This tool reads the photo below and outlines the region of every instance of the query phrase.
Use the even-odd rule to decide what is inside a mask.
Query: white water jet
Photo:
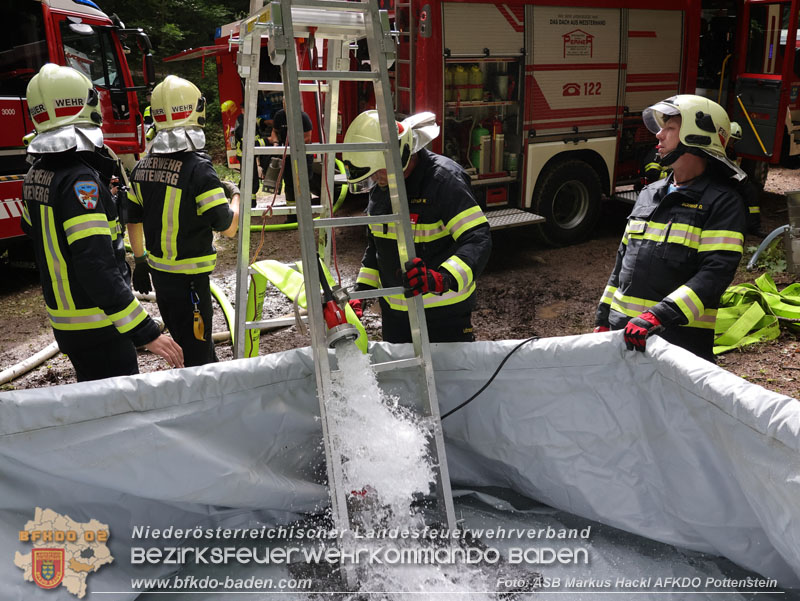
[[[363,354],[351,342],[336,345],[336,354],[339,366],[333,386],[334,397],[328,407],[333,442],[343,457],[344,481],[348,495],[357,499],[362,496],[355,528],[421,529],[424,525],[421,516],[414,513],[412,505],[415,496],[430,494],[434,478],[432,462],[427,450],[430,433],[422,418],[399,404],[399,399],[388,396],[380,389],[368,355]],[[359,588],[362,594],[380,594],[377,599],[392,601],[424,598],[421,594],[435,594],[437,601],[476,601],[495,599],[496,595],[488,590],[491,586],[485,573],[478,565],[371,564],[358,566]],[[432,545],[431,541],[390,539],[368,542],[358,541],[361,548],[390,547],[398,549]]]
[[[396,527],[408,527],[419,525],[411,516],[411,505],[414,495],[429,495],[433,479],[433,469],[427,451],[428,432],[419,416],[400,406],[397,399],[388,398],[380,388],[369,362],[369,356],[362,353],[351,343],[341,343],[335,349],[340,370],[333,385],[334,398],[327,409],[332,420],[332,439],[343,457],[344,482],[348,493],[366,491],[365,496],[374,496],[373,503],[381,507],[375,524],[388,523]]]

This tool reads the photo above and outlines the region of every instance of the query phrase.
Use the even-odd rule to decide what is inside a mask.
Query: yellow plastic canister
[[[483,73],[479,64],[473,64],[469,71],[469,101],[481,101],[483,98],[484,78]]]
[[[453,77],[454,89],[454,94],[453,101],[458,100],[462,102],[469,100],[469,75],[464,66],[459,64],[455,66]]]
[[[454,80],[455,70],[453,66],[448,66],[445,70],[445,102],[451,102],[455,100],[456,93],[454,86],[455,85]]]

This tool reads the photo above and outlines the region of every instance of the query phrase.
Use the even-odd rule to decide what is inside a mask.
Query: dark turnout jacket
[[[674,176],[652,183],[642,190],[631,213],[617,253],[616,262],[596,313],[596,324],[616,329],[623,328],[630,318],[647,311],[653,313],[667,329],[662,336],[710,359],[717,311],[721,295],[732,281],[742,254],[746,215],[744,203],[734,188],[722,179],[703,174],[686,186],[670,191]]]
[[[68,152],[44,155],[35,162],[26,175],[23,185],[24,210],[22,220],[23,230],[32,238],[44,296],[52,328],[63,352],[98,344],[115,336],[126,335],[136,346],[147,344],[159,336],[159,328],[147,314],[131,291],[123,241],[123,225],[117,205],[108,187],[116,163],[99,152]]]
[[[405,181],[411,219],[413,226],[416,255],[424,261],[427,266],[450,276],[451,290],[441,295],[425,294],[423,298],[427,319],[444,318],[471,313],[475,305],[475,280],[483,270],[488,260],[491,249],[491,241],[489,225],[472,192],[468,175],[452,160],[423,149],[417,153],[418,161],[413,171]],[[368,243],[357,281],[359,285],[376,288],[402,286],[402,268],[399,257],[395,224],[371,224]],[[369,215],[383,215],[392,213],[388,188],[375,187],[371,192],[367,211]],[[389,310],[407,312],[406,300],[402,294],[384,298]]]

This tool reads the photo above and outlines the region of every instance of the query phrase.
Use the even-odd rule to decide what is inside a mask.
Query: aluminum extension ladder
[[[245,113],[242,170],[242,198],[249,199],[254,155],[283,154],[283,147],[256,147],[254,142],[256,97],[259,90],[283,89],[287,110],[288,136],[295,176],[296,206],[303,266],[316,265],[318,248],[317,234],[323,235],[332,228],[387,223],[396,224],[400,260],[404,263],[415,256],[412,230],[401,163],[387,64],[394,58],[395,40],[386,12],[378,9],[377,0],[353,1],[323,0],[281,0],[272,2],[244,19],[240,29],[239,70],[245,81]],[[344,151],[377,151],[385,152],[393,214],[334,218],[328,215],[313,220],[307,163],[296,158],[312,153],[331,155]],[[429,448],[435,473],[436,520],[454,531],[456,524],[422,298],[418,295],[408,302],[414,357],[372,365],[377,372],[396,370],[416,370],[423,414],[434,423]],[[330,435],[326,404],[332,397],[331,371],[318,268],[304,268],[303,272],[321,418],[334,525],[341,531],[350,527],[341,456]],[[373,83],[383,139],[390,142],[349,144],[335,144],[340,81],[368,81]],[[257,325],[244,322],[248,280],[247,254],[249,247],[249,203],[243,201],[239,224],[239,266],[237,271],[235,357],[243,357],[245,329]],[[325,82],[324,124],[327,143],[305,144],[303,136],[300,91],[317,91],[317,85],[299,81]],[[313,37],[327,45],[326,70],[298,70],[295,39]],[[258,81],[261,40],[266,35],[271,63],[281,66],[283,85]],[[349,53],[357,40],[365,37],[369,48],[370,71],[349,71]],[[363,299],[402,293],[401,286],[353,293],[350,298]],[[329,159],[327,173],[323,172],[333,190],[333,161]]]
[[[395,9],[396,23],[403,21],[399,33],[398,55],[396,60],[395,75],[395,112],[402,113],[406,116],[413,114],[415,106],[415,74],[414,70],[416,46],[416,25],[411,4],[412,0],[401,1],[395,2]]]

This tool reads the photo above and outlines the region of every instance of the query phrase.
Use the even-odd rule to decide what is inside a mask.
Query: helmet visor
[[[664,124],[668,117],[679,115],[680,113],[679,109],[672,104],[662,101],[645,109],[642,114],[644,124],[651,133],[656,134],[662,129]]]
[[[350,183],[348,185],[350,193],[354,194],[367,193],[377,185],[377,177],[374,172],[372,175],[366,178],[356,182]]]
[[[350,160],[345,159],[344,161],[348,182],[353,183],[359,183],[370,175],[370,172],[374,172],[373,168],[369,166],[356,166]]]

